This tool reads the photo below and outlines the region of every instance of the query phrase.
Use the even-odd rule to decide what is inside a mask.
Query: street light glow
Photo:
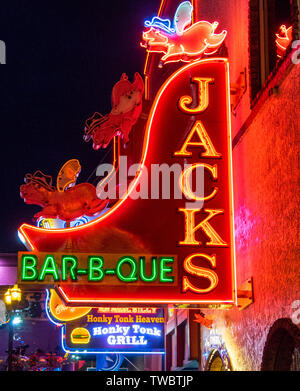
[[[13,317],[12,322],[14,326],[17,325],[18,325],[22,324],[23,320],[21,316],[19,315],[17,315]]]

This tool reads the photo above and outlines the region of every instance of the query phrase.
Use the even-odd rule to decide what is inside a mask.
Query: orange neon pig
[[[107,201],[97,198],[96,189],[91,183],[83,183],[70,188],[63,192],[58,191],[55,187],[52,186],[52,177],[44,174],[39,170],[32,175],[30,174],[26,174],[25,179],[25,184],[20,186],[20,196],[24,199],[25,203],[38,205],[43,207],[42,211],[36,213],[34,217],[37,219],[41,217],[46,218],[59,218],[65,221],[71,221],[84,215],[91,216],[95,215],[105,208]]]
[[[288,47],[291,43],[293,38],[293,28],[291,25],[288,29],[285,25],[282,25],[279,30],[279,31],[276,35],[277,56],[277,57],[282,58],[284,55]]]

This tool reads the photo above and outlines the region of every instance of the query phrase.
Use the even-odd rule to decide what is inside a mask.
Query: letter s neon
[[[184,259],[184,267],[185,271],[195,276],[208,279],[210,283],[209,287],[204,289],[195,287],[189,280],[185,275],[183,278],[183,293],[189,290],[196,293],[207,293],[215,289],[218,284],[218,278],[217,274],[213,271],[202,267],[196,266],[192,263],[192,260],[197,257],[203,258],[209,261],[212,267],[215,268],[216,266],[216,255],[209,256],[205,254],[194,254]]]

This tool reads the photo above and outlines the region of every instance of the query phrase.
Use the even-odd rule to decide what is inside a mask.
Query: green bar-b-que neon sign
[[[100,283],[112,285],[118,285],[123,283],[138,284],[176,284],[177,276],[176,256],[132,255],[110,254],[91,254],[79,253],[75,254],[57,253],[52,253],[20,252],[18,265],[18,283],[41,283],[53,285],[60,283]]]

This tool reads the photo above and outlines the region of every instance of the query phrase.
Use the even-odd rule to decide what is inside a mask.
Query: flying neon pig
[[[155,17],[150,21],[145,21],[145,26],[150,28],[143,33],[143,42],[140,44],[149,52],[165,53],[164,54],[159,65],[159,68],[168,63],[180,61],[187,62],[198,60],[205,55],[211,55],[217,52],[227,35],[227,31],[223,30],[219,35],[215,33],[218,26],[218,22],[210,23],[206,21],[200,21],[191,25],[193,7],[189,1],[185,1],[179,5],[175,14],[174,21],[174,28],[171,28],[171,24],[169,20]]]
[[[84,139],[87,143],[91,138],[93,141],[93,148],[97,150],[102,147],[106,148],[114,136],[121,136],[126,144],[129,140],[129,134],[132,128],[140,116],[142,111],[142,101],[144,90],[144,83],[142,78],[139,73],[135,73],[133,83],[129,82],[127,75],[123,73],[119,82],[116,83],[112,91],[112,109],[110,113],[104,116],[97,112],[90,118],[86,122]]]

